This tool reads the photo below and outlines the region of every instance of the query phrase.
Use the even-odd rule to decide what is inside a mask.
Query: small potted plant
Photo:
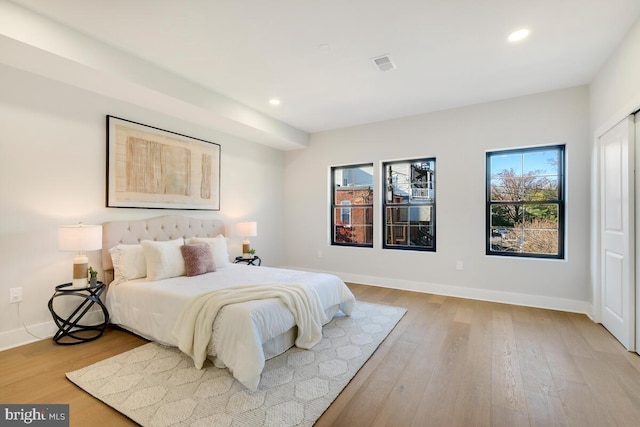
[[[255,249],[251,248],[248,252],[248,253],[250,256],[250,258],[253,258],[255,255],[255,251],[256,253]]]
[[[89,270],[90,280],[90,286],[96,286],[97,284],[97,274],[99,273],[90,266],[88,272]]]

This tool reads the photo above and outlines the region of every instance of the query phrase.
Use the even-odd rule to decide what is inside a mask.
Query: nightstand
[[[256,256],[248,257],[250,258],[245,258],[241,256],[237,256],[233,262],[236,263],[245,263],[248,265],[259,266],[261,265],[261,261],[260,257]]]
[[[109,315],[107,309],[100,299],[106,288],[103,282],[97,282],[97,284],[92,286],[88,284],[86,287],[73,287],[72,283],[68,283],[56,286],[55,292],[48,303],[48,307],[58,328],[58,332],[53,336],[53,341],[61,345],[72,345],[90,341],[99,338],[104,332],[109,321]],[[80,301],[75,308],[71,308],[72,312],[64,317],[54,311],[54,299],[63,297],[65,299],[74,298]],[[103,321],[96,325],[81,324],[82,319],[91,309],[96,304],[102,311]]]

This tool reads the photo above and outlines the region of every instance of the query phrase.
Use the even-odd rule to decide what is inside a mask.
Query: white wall
[[[625,38],[606,62],[591,83],[589,87],[591,122],[592,130],[600,135],[620,121],[626,116],[640,108],[640,20],[638,20],[630,30]]]
[[[587,312],[590,298],[589,283],[589,162],[591,143],[589,135],[587,87],[574,88],[361,126],[313,134],[308,149],[286,153],[285,161],[286,225],[286,259],[291,266],[337,273],[346,280],[407,289]],[[567,260],[561,261],[485,256],[485,151],[489,150],[566,143],[567,165]],[[375,208],[374,249],[329,246],[329,167],[337,165],[372,162],[377,173],[374,179],[378,199],[380,194],[380,164],[388,159],[436,157],[437,253],[381,250],[380,208]],[[464,261],[464,271],[455,271],[456,260]]]
[[[203,127],[2,65],[0,65],[0,349],[23,343],[32,339],[24,331],[18,319],[18,304],[8,304],[9,287],[23,287],[24,301],[20,305],[21,321],[40,335],[51,335],[55,329],[46,305],[56,285],[70,281],[72,253],[57,251],[57,225],[78,223],[100,223],[111,220],[145,218],[175,213],[198,217],[214,217],[226,221],[232,256],[240,254],[240,238],[235,235],[233,224],[243,218],[258,220],[260,234],[251,241],[266,265],[281,265],[284,259],[281,242],[283,202],[283,152],[243,140]],[[106,170],[106,114],[120,117],[221,144],[221,210],[217,212],[105,208]],[[90,265],[100,266],[100,252],[89,253]]]
[[[598,203],[600,196],[598,191],[599,175],[598,138],[620,121],[640,108],[640,20],[638,20],[592,81],[589,87],[589,97],[590,101],[592,150],[591,164],[592,176],[591,229],[591,284],[593,304],[593,319],[600,322],[600,270],[599,266],[600,236],[599,224],[600,220]],[[636,174],[636,207],[640,198],[640,183],[638,174]],[[640,254],[636,248],[636,269],[640,264]],[[640,343],[640,318],[638,318],[637,331]],[[638,293],[637,304],[640,308],[640,293]],[[638,151],[640,147],[636,147],[636,159],[638,159]]]

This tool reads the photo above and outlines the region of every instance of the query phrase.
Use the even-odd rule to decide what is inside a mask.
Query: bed
[[[280,285],[303,286],[317,296],[322,310],[322,323],[326,324],[339,310],[349,316],[356,300],[344,282],[334,275],[276,268],[251,266],[229,262],[223,223],[218,220],[192,218],[172,215],[145,220],[108,222],[103,224],[103,243],[102,258],[105,280],[109,285],[106,301],[111,323],[151,340],[170,346],[179,346],[178,338],[174,334],[178,321],[186,308],[195,299],[215,290],[251,286]],[[212,326],[207,348],[208,358],[219,368],[227,367],[237,380],[251,390],[256,390],[265,361],[284,352],[295,343],[298,332],[294,316],[281,299],[267,298],[226,305],[220,309]],[[179,242],[198,244],[209,243],[215,263],[216,271],[192,276],[168,274],[163,270],[171,270]],[[149,258],[157,264],[155,270],[143,271]],[[149,246],[160,253],[160,259],[150,258]]]

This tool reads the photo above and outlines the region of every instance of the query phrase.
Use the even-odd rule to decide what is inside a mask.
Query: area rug
[[[195,369],[191,358],[175,348],[150,343],[81,369],[66,374],[67,378],[92,395],[143,426],[278,426],[311,426],[329,406],[405,314],[406,309],[361,302],[357,302],[351,317],[339,315],[323,328],[323,339],[309,351],[293,347],[281,355],[267,361],[258,390],[252,392],[235,380],[226,369],[215,368],[208,360],[202,370]]]

